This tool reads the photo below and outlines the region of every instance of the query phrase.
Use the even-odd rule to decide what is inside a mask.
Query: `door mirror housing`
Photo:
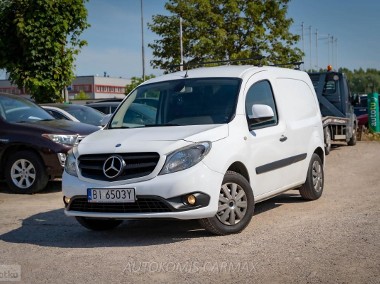
[[[252,105],[252,115],[249,116],[249,123],[250,129],[260,123],[266,122],[272,120],[274,117],[274,112],[272,108],[270,106],[262,104],[256,104]]]

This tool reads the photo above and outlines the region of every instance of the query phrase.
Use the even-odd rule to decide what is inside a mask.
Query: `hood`
[[[213,142],[224,138],[228,136],[228,124],[221,125],[203,125],[181,126],[159,127],[132,128],[128,129],[107,129],[96,132],[86,137],[78,146],[78,150],[81,155],[86,154],[111,153],[140,152],[156,152],[165,154],[179,148],[194,142],[207,141]]]
[[[36,129],[40,130],[41,133],[56,134],[72,134],[87,135],[96,131],[100,129],[96,126],[91,125],[78,122],[71,121],[65,120],[38,120],[32,122],[18,123],[18,125]]]

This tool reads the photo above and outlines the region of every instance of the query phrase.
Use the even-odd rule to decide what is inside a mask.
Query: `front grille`
[[[87,178],[106,181],[112,180],[113,181],[124,180],[146,176],[150,174],[155,168],[159,160],[159,153],[122,153],[117,155],[122,157],[126,164],[126,165],[122,173],[117,177],[113,179],[110,179],[104,175],[103,166],[105,162],[112,154],[99,154],[83,155],[79,157],[79,165],[78,165],[82,175]]]
[[[170,206],[164,202],[158,199],[152,198],[139,198],[133,203],[89,203],[86,197],[82,197],[78,198],[74,198],[68,208],[69,211],[91,212],[112,213],[148,213],[167,212],[171,212],[172,210]]]

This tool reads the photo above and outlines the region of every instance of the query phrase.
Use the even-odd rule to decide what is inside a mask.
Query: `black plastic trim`
[[[256,168],[256,174],[261,174],[278,169],[306,159],[307,155],[306,153],[305,153],[297,155],[270,163],[260,166]]]

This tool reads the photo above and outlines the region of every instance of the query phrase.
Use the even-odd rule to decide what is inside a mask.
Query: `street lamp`
[[[143,12],[143,0],[140,0],[141,8],[141,25],[142,43],[142,78],[144,82],[145,80],[145,63],[144,46],[144,29]]]

